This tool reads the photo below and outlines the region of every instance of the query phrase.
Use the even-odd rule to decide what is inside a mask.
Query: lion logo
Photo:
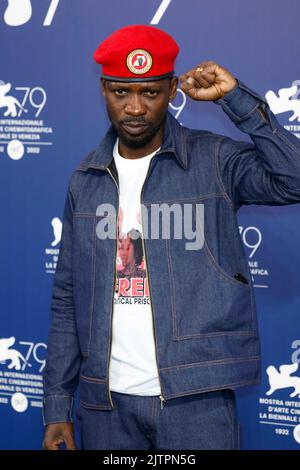
[[[31,366],[19,351],[15,349],[10,349],[11,346],[15,344],[15,337],[11,337],[9,338],[4,338],[0,339],[0,362],[3,362],[10,361],[9,365],[8,363],[8,369],[10,369],[21,370],[22,366],[22,363],[30,367],[32,367]]]
[[[27,112],[27,111],[16,98],[12,96],[7,94],[11,89],[11,85],[10,83],[6,83],[6,84],[2,81],[0,81],[0,108],[6,107],[7,108],[5,112],[4,111],[4,116],[7,117],[7,116],[16,117],[18,113],[18,110],[22,110],[23,112]]]
[[[266,369],[269,379],[269,383],[270,389],[266,393],[266,395],[272,395],[276,391],[280,389],[291,388],[295,389],[290,393],[290,397],[296,397],[300,398],[300,377],[290,375],[298,370],[298,363],[291,363],[293,364],[283,365],[279,366],[279,371],[272,365]]]
[[[278,96],[271,90],[267,91],[265,95],[266,100],[267,100],[271,110],[274,114],[278,114],[289,111],[294,113],[289,117],[289,121],[293,121],[297,119],[300,123],[300,101],[295,98],[298,89],[297,85],[293,85],[288,88],[281,88],[278,92]]]

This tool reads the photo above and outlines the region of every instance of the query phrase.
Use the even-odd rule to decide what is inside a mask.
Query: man
[[[233,76],[229,71],[212,61],[204,61],[180,77],[182,90],[195,101],[209,100],[221,106],[238,128],[251,136],[253,143],[240,142],[208,131],[189,129],[180,125],[168,110],[168,105],[176,96],[178,79],[174,74],[174,62],[179,49],[175,41],[166,33],[153,26],[134,25],[122,28],[106,39],[95,52],[95,60],[102,65],[102,90],[112,125],[99,147],[85,158],[72,174],[66,200],[60,253],[53,290],[52,319],[44,381],[44,420],[45,428],[44,449],[58,449],[63,441],[70,450],[75,448],[72,409],[76,388],[80,386],[80,402],[77,414],[80,424],[82,449],[236,449],[240,448],[234,389],[241,386],[258,383],[260,379],[260,351],[253,289],[250,272],[239,233],[236,212],[244,204],[284,205],[300,202],[300,145],[297,139],[280,126],[266,101]],[[132,229],[142,235],[143,258],[135,275],[117,276],[124,268],[117,234],[126,234]],[[190,226],[184,227],[197,234],[199,219],[204,235],[201,243],[193,244],[185,229],[184,235],[165,234],[164,229],[170,225],[171,214],[171,210],[176,231],[185,224],[186,210]],[[163,228],[151,223],[151,217],[158,209],[163,218]]]

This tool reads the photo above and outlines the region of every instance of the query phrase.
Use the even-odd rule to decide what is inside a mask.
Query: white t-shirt
[[[161,395],[155,353],[155,344],[152,315],[142,242],[141,237],[133,240],[137,230],[142,234],[140,207],[140,199],[141,191],[151,159],[158,150],[144,157],[136,159],[126,159],[118,153],[118,138],[113,149],[113,154],[119,177],[119,205],[118,224],[119,234],[117,260],[116,262],[117,276],[116,288],[114,296],[114,304],[112,326],[112,342],[109,375],[110,389],[117,392],[138,395]]]

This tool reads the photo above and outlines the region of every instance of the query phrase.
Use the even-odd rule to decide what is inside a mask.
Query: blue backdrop
[[[42,389],[41,376],[43,370],[49,322],[51,290],[59,248],[62,212],[69,176],[79,161],[98,144],[109,124],[99,86],[100,66],[94,63],[92,56],[95,49],[111,32],[127,24],[156,24],[175,37],[181,48],[176,67],[177,74],[181,74],[204,60],[214,60],[231,71],[235,76],[266,98],[281,124],[300,138],[299,13],[299,0],[251,0],[218,0],[211,2],[195,0],[0,0],[0,207],[1,211],[0,332],[0,449],[41,449],[43,430],[41,412]],[[300,208],[298,204],[284,207],[262,207],[250,206],[239,211],[240,228],[255,287],[263,354],[263,379],[261,385],[238,391],[238,407],[243,430],[243,448],[248,449],[300,449],[300,372],[297,368],[300,360],[300,295],[299,282]],[[239,140],[249,140],[248,136],[238,131],[220,108],[212,103],[191,102],[180,91],[170,111],[185,125],[228,135]],[[270,392],[269,378],[276,386]]]

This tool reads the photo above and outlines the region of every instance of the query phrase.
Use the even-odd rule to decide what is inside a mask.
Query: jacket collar
[[[156,155],[167,153],[171,153],[178,161],[181,166],[185,169],[187,168],[187,154],[184,128],[180,125],[175,117],[168,111],[165,126],[163,143]],[[77,168],[79,170],[86,171],[90,168],[104,170],[112,163],[113,157],[113,148],[117,135],[113,127],[111,126],[97,148],[83,160]]]

